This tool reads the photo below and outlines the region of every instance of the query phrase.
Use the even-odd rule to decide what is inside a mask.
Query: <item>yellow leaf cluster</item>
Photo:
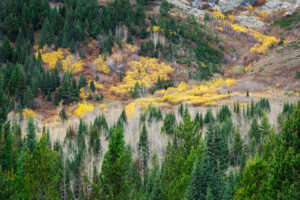
[[[81,71],[82,71],[83,67],[83,62],[79,59],[78,59],[73,55],[71,54],[69,55],[63,60],[62,61],[64,71],[66,71],[70,73],[75,74]]]
[[[214,11],[213,14],[215,18],[217,18],[224,19],[225,17],[225,15],[218,11]]]
[[[85,100],[88,96],[84,91],[84,88],[81,88],[80,91],[80,97]]]
[[[233,30],[239,32],[252,34],[254,38],[255,38],[260,42],[251,47],[250,51],[253,53],[259,53],[263,54],[266,53],[269,48],[272,44],[277,44],[280,40],[273,36],[268,36],[261,33],[255,30],[235,24],[230,25],[232,26]]]
[[[78,108],[73,112],[77,115],[80,116],[85,115],[89,112],[95,111],[94,110],[94,106],[92,104],[82,103],[78,103]]]
[[[233,22],[235,18],[234,19],[234,15],[228,15],[227,17],[229,21]]]
[[[102,90],[104,88],[103,85],[96,82],[94,82],[95,87],[98,89]]]
[[[136,111],[136,108],[141,108],[146,109],[147,105],[151,104],[155,106],[166,106],[164,105],[187,103],[185,104],[208,106],[216,106],[217,102],[223,99],[230,97],[230,95],[226,93],[222,94],[221,89],[224,87],[228,87],[237,83],[232,79],[215,79],[210,81],[206,82],[201,85],[188,87],[186,83],[182,82],[177,88],[168,88],[167,90],[163,90],[157,91],[154,95],[154,97],[140,98],[131,103],[126,106],[125,110],[128,115],[134,115]]]
[[[159,31],[160,29],[160,27],[158,26],[152,26],[152,30],[155,32]],[[151,27],[150,25],[147,29],[148,33],[149,32],[151,31]]]
[[[30,116],[35,117],[37,114],[31,109],[24,109],[23,111],[23,115],[27,120],[29,117]]]
[[[218,30],[222,32],[224,31],[223,27],[217,27]]]
[[[158,59],[153,58],[141,57],[140,57],[139,61],[133,61],[129,62],[129,66],[131,67],[131,70],[127,71],[122,84],[116,87],[111,87],[110,89],[114,94],[122,96],[127,95],[129,94],[132,89],[138,80],[139,84],[143,84],[148,88],[152,87],[157,80],[160,75],[160,79],[168,80],[169,78],[168,74],[174,71],[174,69],[169,65],[165,63],[159,63]]]
[[[98,106],[102,109],[100,110],[106,110],[106,105],[104,104],[100,104],[100,106]]]
[[[39,52],[41,55],[42,61],[47,64],[48,64],[49,68],[50,69],[54,69],[58,60],[60,59],[62,63],[63,70],[74,74],[79,72],[82,71],[83,65],[84,64],[82,60],[79,58],[78,58],[69,52],[69,50],[60,48],[57,51],[53,50],[53,47],[49,48],[51,47],[44,46],[43,49],[38,50],[38,52],[36,54],[37,57]]]
[[[92,63],[97,67],[98,70],[106,74],[110,73],[110,70],[107,66],[104,60],[103,55],[99,55],[97,59],[94,59],[96,60]]]

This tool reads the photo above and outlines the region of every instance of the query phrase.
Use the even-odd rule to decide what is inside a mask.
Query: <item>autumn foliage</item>
[[[70,73],[75,74],[81,71],[82,71],[84,63],[83,62],[79,57],[72,54],[68,49],[64,49],[60,48],[57,50],[55,50],[51,47],[44,46],[44,48],[40,49],[36,54],[37,57],[39,52],[40,53],[42,58],[43,63],[47,64],[49,67],[49,69],[54,69],[58,62],[61,62],[62,67],[62,71],[63,70]]]
[[[174,70],[171,66],[165,63],[159,63],[158,59],[152,58],[140,57],[139,61],[133,61],[129,62],[129,64],[131,68],[131,70],[127,71],[122,84],[116,87],[112,87],[110,88],[111,92],[112,92],[120,96],[127,96],[131,93],[130,92],[134,87],[137,81],[139,84],[143,84],[148,88],[152,87],[159,77],[165,80],[169,80],[169,73],[173,72]]]

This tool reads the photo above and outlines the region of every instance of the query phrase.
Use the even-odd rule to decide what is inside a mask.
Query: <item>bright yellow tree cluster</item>
[[[99,55],[97,59],[94,59],[96,60],[92,63],[97,67],[98,70],[106,74],[110,73],[110,70],[107,66],[104,60],[104,59],[103,55]]]
[[[121,96],[128,95],[133,88],[137,81],[141,84],[143,84],[148,88],[152,87],[157,80],[160,75],[160,78],[165,80],[169,80],[169,73],[173,72],[174,70],[171,66],[165,63],[159,63],[158,59],[152,58],[140,57],[139,61],[131,61],[129,64],[131,68],[131,70],[127,71],[122,84],[116,87],[111,87],[110,89],[113,93]]]
[[[77,115],[80,116],[85,115],[89,112],[95,111],[94,110],[94,106],[92,104],[82,103],[78,103],[78,108],[73,112]]]
[[[251,47],[250,51],[253,53],[259,53],[263,54],[267,52],[269,48],[272,44],[277,44],[280,40],[273,36],[268,36],[261,33],[257,31],[250,28],[248,28],[235,24],[230,25],[232,26],[233,30],[239,32],[252,34],[254,38],[255,38],[260,42]]]
[[[162,106],[178,104],[184,103],[193,105],[210,106],[216,106],[217,102],[223,99],[229,98],[231,94],[222,93],[222,87],[228,87],[237,83],[232,79],[215,79],[210,81],[206,82],[201,85],[188,86],[185,82],[180,83],[177,88],[169,88],[166,90],[161,90],[156,92],[153,97],[141,98],[137,99],[133,102],[127,105],[125,110],[128,115],[134,115],[136,111],[136,108],[140,108],[144,109],[150,104],[157,106]]]
[[[224,19],[225,17],[225,15],[218,11],[214,11],[213,14],[215,18],[217,18]]]
[[[82,71],[83,65],[84,64],[82,60],[73,55],[69,50],[60,48],[57,50],[53,50],[53,47],[49,48],[51,47],[44,46],[43,49],[38,50],[38,52],[36,54],[37,57],[40,52],[43,63],[44,63],[48,64],[49,68],[50,69],[54,69],[58,60],[60,59],[61,61],[62,66],[63,70],[74,74],[79,72]]]

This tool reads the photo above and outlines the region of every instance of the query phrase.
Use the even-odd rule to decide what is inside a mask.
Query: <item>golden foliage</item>
[[[42,61],[47,64],[48,64],[49,68],[50,69],[54,69],[58,60],[60,59],[62,64],[63,70],[74,74],[79,72],[82,71],[83,65],[84,64],[82,60],[79,58],[70,53],[69,50],[60,48],[57,51],[53,50],[53,47],[49,47],[45,46],[37,52],[36,51],[36,56],[37,58],[39,52],[41,55]]]
[[[156,32],[160,30],[160,27],[158,26],[149,26],[147,29],[148,33],[149,32],[151,31],[151,27],[153,31]]]
[[[131,61],[129,64],[131,68],[131,70],[126,72],[126,76],[124,77],[123,82],[122,84],[116,87],[112,87],[110,88],[111,92],[121,96],[127,95],[129,94],[131,89],[133,88],[137,81],[141,84],[143,84],[148,88],[152,87],[157,80],[160,75],[160,79],[168,80],[169,78],[168,74],[174,71],[174,70],[171,66],[166,64],[167,63],[159,63],[158,59],[152,58],[140,57],[140,61]]]
[[[35,117],[37,114],[31,109],[24,109],[22,115],[23,113],[23,115],[27,120],[29,117],[30,116]]]
[[[97,59],[94,59],[96,60],[92,63],[97,67],[98,70],[106,74],[110,73],[110,70],[107,66],[104,60],[103,55],[99,55]]]
[[[85,100],[88,96],[84,91],[84,88],[81,88],[80,91],[80,97]]]
[[[94,106],[92,104],[82,103],[78,103],[78,108],[73,112],[77,115],[80,116],[85,115],[89,112],[94,111]]]
[[[233,22],[235,18],[234,15],[228,15],[227,17],[229,21]]]
[[[218,30],[222,32],[224,31],[223,27],[217,27]]]
[[[255,30],[235,24],[230,25],[232,26],[233,30],[239,32],[252,34],[254,38],[255,38],[260,42],[258,43],[257,43],[249,50],[253,53],[259,53],[263,54],[267,52],[270,46],[274,44],[277,44],[280,40],[273,36],[268,36],[261,33]]]
[[[179,104],[184,103],[193,105],[212,106],[217,105],[217,102],[223,99],[230,97],[228,93],[222,94],[221,89],[224,87],[228,87],[237,83],[232,79],[215,79],[210,81],[206,82],[201,85],[188,87],[186,83],[182,82],[177,88],[169,88],[166,90],[155,91],[154,97],[141,98],[137,99],[131,103],[126,106],[125,110],[128,115],[134,115],[137,108],[146,108],[149,104],[153,104],[155,106],[164,106],[172,104]]]
[[[224,19],[225,17],[225,15],[218,11],[214,11],[213,14],[215,18],[217,18]]]
[[[103,110],[106,110],[106,105],[104,104],[100,104],[99,108],[100,106],[101,110],[105,111]]]

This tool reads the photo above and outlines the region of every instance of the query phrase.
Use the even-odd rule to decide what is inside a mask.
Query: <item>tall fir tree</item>
[[[32,115],[30,115],[28,120],[27,127],[26,143],[29,150],[29,153],[33,153],[36,145],[36,136],[35,129],[34,120]]]
[[[39,46],[41,48],[45,47],[43,46],[46,45],[51,46],[54,42],[54,34],[53,29],[48,19],[46,18],[43,24],[40,37]]]
[[[104,159],[102,164],[102,168],[100,176],[101,190],[100,199],[115,199],[117,200],[126,199],[128,192],[128,186],[127,179],[129,171],[131,160],[131,154],[129,150],[125,146],[124,137],[122,128],[117,126],[111,136],[107,153],[105,154]]]
[[[148,137],[147,132],[146,125],[144,124],[141,132],[139,137],[138,150],[142,160],[144,170],[146,169],[148,165],[148,161],[150,153],[149,150]]]

